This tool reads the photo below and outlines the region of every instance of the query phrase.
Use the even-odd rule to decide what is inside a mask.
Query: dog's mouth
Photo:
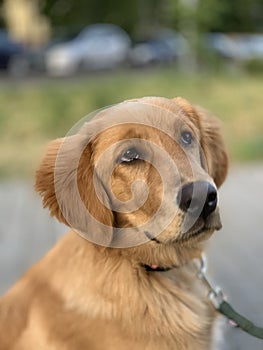
[[[165,246],[166,245],[171,245],[186,244],[186,248],[190,243],[190,246],[194,246],[196,244],[208,239],[212,235],[215,230],[219,230],[222,226],[220,220],[203,220],[202,218],[198,218],[194,224],[190,229],[185,232],[183,230],[178,237],[166,240],[162,240],[155,237],[150,232],[144,232],[147,237],[151,241],[156,244]],[[179,268],[180,264],[160,264],[142,264],[142,267],[148,272],[163,272],[168,271],[175,268]]]
[[[196,231],[190,231],[184,234],[176,239],[176,243],[183,243],[188,242],[193,240],[198,241],[204,240],[209,238],[209,236],[213,233],[215,229],[209,228],[208,228],[204,226],[203,228]]]
[[[222,226],[220,221],[219,219],[217,223],[210,224],[207,222],[200,218],[199,218],[191,228],[185,232],[183,232],[176,238],[175,242],[177,243],[181,243],[188,242],[194,240],[199,241],[203,240],[208,239],[215,230],[220,230]]]
[[[188,242],[194,240],[197,242],[208,239],[212,234],[215,230],[220,230],[222,227],[220,219],[216,220],[216,222],[211,223],[208,219],[208,221],[203,220],[202,218],[198,218],[194,224],[188,230],[182,229],[181,233],[175,238],[171,238],[167,240],[163,241],[157,237],[146,231],[144,233],[149,240],[158,244],[183,243]]]

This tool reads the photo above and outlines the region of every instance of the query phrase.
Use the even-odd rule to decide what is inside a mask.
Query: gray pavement
[[[208,257],[210,264],[210,274],[227,296],[229,301],[235,309],[247,317],[256,324],[263,327],[263,163],[244,167],[237,167],[232,169],[227,180],[220,191],[220,196],[221,216],[223,224],[223,229],[215,234],[210,240],[209,244]],[[227,326],[224,337],[224,350],[263,350],[263,340],[259,340],[244,333],[237,329]]]
[[[220,198],[223,229],[215,234],[210,240],[208,252],[209,274],[216,283],[221,286],[233,306],[244,315],[263,327],[263,187],[263,163],[246,166],[237,166],[232,169],[226,182],[220,191]],[[67,230],[67,228],[49,217],[48,212],[41,207],[41,200],[33,191],[33,185],[29,182],[7,182],[0,183],[0,294],[4,293],[28,267],[44,255]],[[226,325],[223,342],[221,349],[226,350],[263,350],[263,340],[259,340],[243,333],[239,330]]]

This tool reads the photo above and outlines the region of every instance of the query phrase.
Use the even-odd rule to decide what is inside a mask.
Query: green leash
[[[263,328],[257,327],[257,326],[234,310],[231,305],[224,300],[219,304],[219,306],[217,309],[219,312],[229,319],[229,320],[234,321],[235,324],[244,331],[253,336],[258,338],[263,339]]]
[[[197,261],[196,266],[198,270],[198,276],[203,282],[206,286],[209,292],[208,296],[214,306],[218,312],[225,316],[226,318],[234,323],[234,326],[238,327],[247,333],[253,336],[258,338],[263,339],[263,328],[258,327],[234,310],[232,306],[226,301],[224,296],[222,292],[219,288],[213,288],[211,284],[208,280],[206,276],[206,259],[204,255]]]

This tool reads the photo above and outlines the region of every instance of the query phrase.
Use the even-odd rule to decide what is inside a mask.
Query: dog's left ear
[[[172,100],[181,107],[195,124],[201,132],[201,145],[204,158],[205,156],[204,162],[208,169],[209,174],[213,179],[218,188],[224,181],[226,177],[228,169],[228,157],[222,135],[220,124],[217,118],[216,118],[210,113],[206,110],[200,107],[193,106],[189,102],[182,98],[179,97]]]
[[[206,159],[205,160],[210,174],[214,180],[218,188],[224,181],[226,177],[228,169],[228,157],[225,145],[223,138],[219,120],[207,111],[199,107],[195,107],[200,118],[202,136],[201,137],[201,145]]]

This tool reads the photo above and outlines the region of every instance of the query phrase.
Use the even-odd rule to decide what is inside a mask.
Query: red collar
[[[146,271],[151,272],[163,272],[168,271],[178,266],[166,267],[164,267],[153,265],[152,266],[148,265],[143,265],[143,267],[144,267]]]

